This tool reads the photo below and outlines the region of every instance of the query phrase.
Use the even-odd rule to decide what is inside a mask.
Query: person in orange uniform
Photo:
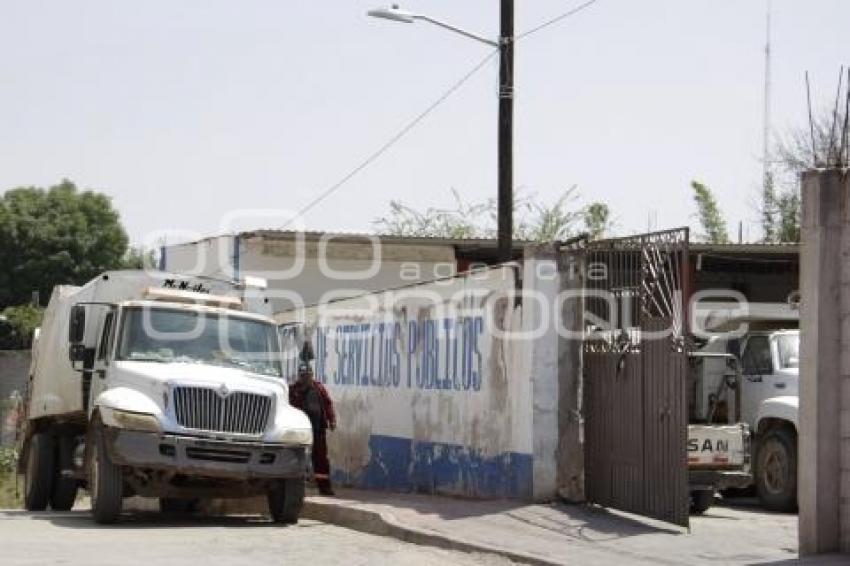
[[[332,400],[325,386],[313,378],[313,373],[309,363],[302,363],[299,367],[299,378],[289,389],[289,400],[291,405],[305,412],[310,420],[313,431],[313,438],[312,459],[314,475],[320,494],[330,496],[334,495],[330,479],[330,466],[327,447],[326,436],[327,429],[336,430],[336,417]]]

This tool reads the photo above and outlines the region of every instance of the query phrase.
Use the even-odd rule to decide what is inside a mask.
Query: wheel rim
[[[766,443],[764,450],[765,455],[762,462],[762,475],[764,486],[768,492],[775,495],[785,493],[788,481],[788,477],[790,465],[786,452],[783,446],[777,440],[771,440]]]

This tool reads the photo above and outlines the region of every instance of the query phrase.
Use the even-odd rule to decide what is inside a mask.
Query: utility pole
[[[514,101],[514,0],[501,0],[501,20],[499,44],[500,59],[499,107],[498,130],[498,251],[499,261],[506,262],[512,260],[513,242],[513,123]]]
[[[763,125],[763,202],[765,219],[772,219],[773,209],[772,158],[770,138],[771,132],[771,25],[772,5],[771,0],[767,0],[766,7],[766,37],[764,53],[765,59]],[[771,234],[765,234],[767,238]]]
[[[515,43],[514,28],[514,0],[500,0],[500,34],[497,42],[423,14],[419,14],[403,10],[396,3],[387,8],[378,8],[367,12],[370,16],[397,22],[410,23],[417,21],[425,21],[498,49],[500,64],[498,130],[498,197],[497,201],[498,239],[497,255],[500,262],[506,262],[512,260],[513,244],[513,128],[514,94],[514,47]]]

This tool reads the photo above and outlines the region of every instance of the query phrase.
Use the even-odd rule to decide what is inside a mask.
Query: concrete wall
[[[801,263],[801,330],[799,472],[798,486],[800,551],[803,555],[835,551],[850,552],[850,178],[847,171],[810,171],[803,176],[802,200],[803,208]]]
[[[16,391],[23,395],[25,391],[30,367],[31,354],[29,350],[11,350],[13,351],[0,350],[0,400],[8,399],[11,394]]]
[[[584,448],[582,406],[583,385],[582,364],[583,341],[567,335],[559,336],[558,359],[558,446],[557,457],[559,495],[568,501],[579,502],[585,501],[584,478]],[[580,250],[561,252],[557,259],[560,279],[560,291],[565,298],[554,306],[559,318],[558,322],[561,328],[574,336],[582,333],[584,329],[583,301],[578,298],[584,286],[584,258]]]
[[[347,236],[321,238],[311,235],[300,240],[294,236],[280,238],[225,236],[165,248],[160,268],[167,271],[196,274],[227,278],[251,275],[266,278],[270,291],[279,297],[272,300],[275,313],[301,306],[310,306],[329,299],[328,293],[333,294],[333,299],[427,281],[452,275],[457,271],[454,249],[451,245],[386,243],[376,239]]]
[[[231,236],[219,236],[205,239],[197,242],[168,246],[164,247],[161,251],[159,270],[194,275],[201,275],[226,279],[239,278],[239,261],[234,246],[238,244],[238,239]]]
[[[323,244],[315,239],[305,240],[302,248],[292,239],[278,240],[257,237],[241,240],[240,251],[241,274],[255,275],[268,279],[270,291],[282,295],[274,303],[276,313],[302,305],[292,304],[299,299],[303,306],[310,306],[327,300],[359,295],[366,291],[374,291],[395,288],[455,274],[455,256],[452,246],[435,245],[431,246],[381,243],[377,240],[357,239],[351,240],[329,239]],[[298,256],[304,257],[299,266]]]
[[[532,259],[521,266],[505,266],[470,275],[344,300],[279,316],[282,322],[303,321],[314,346],[316,377],[328,386],[339,412],[337,432],[328,433],[333,476],[336,482],[366,488],[450,494],[477,497],[503,497],[544,500],[553,498],[557,490],[558,410],[558,339],[552,332],[552,307],[559,285],[557,268],[551,258]]]

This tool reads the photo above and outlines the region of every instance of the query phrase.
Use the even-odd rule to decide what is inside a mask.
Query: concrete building
[[[450,239],[264,230],[206,238],[198,241],[168,246],[161,248],[160,269],[177,272],[236,279],[248,275],[267,278],[270,290],[278,293],[273,310],[280,312],[296,306],[307,306],[327,300],[357,295],[363,292],[394,288],[455,275],[477,265],[490,265],[496,262],[496,241],[488,239]],[[516,258],[522,257],[522,243],[517,243]]]
[[[247,274],[268,279],[270,289],[281,294],[273,308],[277,313],[292,308],[297,295],[306,307],[321,302],[325,298],[343,298],[364,292],[395,288],[452,276],[476,266],[497,264],[496,240],[487,239],[455,239],[260,230],[209,238],[162,248],[159,267],[163,270],[237,279]],[[717,244],[691,243],[690,248],[691,290],[726,289],[737,291],[753,302],[784,302],[799,289],[799,246],[795,244]],[[514,259],[523,259],[526,243],[516,242]]]

